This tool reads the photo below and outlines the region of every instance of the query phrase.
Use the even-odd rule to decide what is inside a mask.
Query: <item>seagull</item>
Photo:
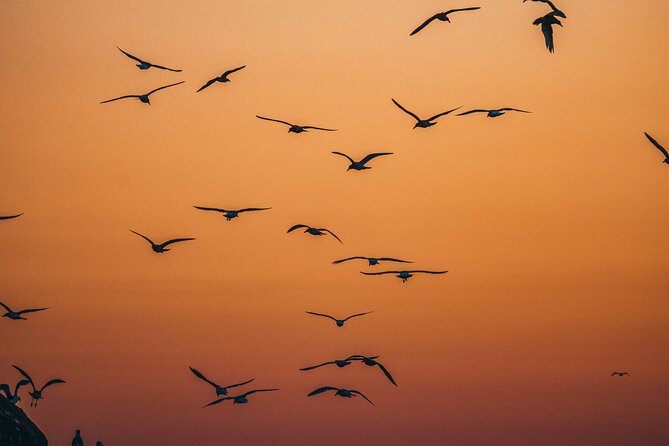
[[[433,21],[437,19],[443,22],[444,21],[451,23],[448,15],[452,13],[464,11],[468,11],[482,9],[479,7],[470,7],[466,8],[453,9],[443,12],[438,13],[434,15],[428,19],[424,22],[412,32],[411,31],[410,37],[416,34],[422,30],[427,26]]]
[[[372,311],[368,312],[361,313],[355,314],[349,316],[344,319],[337,319],[329,315],[318,313],[307,311],[306,312],[306,313],[317,316],[325,317],[331,319],[336,323],[337,327],[343,327],[345,322],[350,319],[356,317],[362,316],[365,315],[372,313]]]
[[[567,18],[564,12],[563,12],[555,7],[555,5],[550,1],[552,0],[530,0],[531,1],[545,3],[549,5],[555,14],[555,15],[563,18]],[[527,2],[528,0],[523,0],[523,2]]]
[[[327,387],[322,387],[314,390],[307,395],[308,397],[332,390],[336,391],[334,396],[339,396],[345,398],[351,398],[358,395],[362,396],[365,399],[371,404],[374,405],[374,403],[362,393],[356,390],[350,390],[333,387],[325,386]]]
[[[310,129],[326,131],[335,131],[338,129],[330,129],[318,127],[310,126],[303,126],[292,124],[288,122],[264,117],[257,115],[255,116],[260,119],[269,121],[278,122],[289,126],[290,127],[288,131],[290,133],[298,133],[306,132]]]
[[[177,69],[173,69],[158,65],[153,64],[145,61],[128,53],[121,49],[117,45],[117,49],[128,57],[140,63],[136,65],[140,70],[146,70],[152,67],[165,70],[176,72],[180,72],[183,70]]]
[[[424,120],[419,118],[417,115],[410,111],[405,108],[395,100],[396,99],[391,98],[392,102],[399,108],[406,113],[413,117],[417,122],[413,128],[427,128],[437,124],[436,122],[431,122],[440,117],[448,114],[458,109],[462,107],[460,107],[435,115],[429,118]]]
[[[405,263],[413,263],[415,262],[386,257],[373,257],[355,256],[347,258],[339,260],[331,262],[334,264],[339,264],[347,261],[360,259],[364,259],[368,261],[369,266],[373,266],[377,265],[382,261],[396,262]]]
[[[224,395],[228,395],[228,389],[244,385],[252,382],[255,378],[249,380],[244,382],[223,387],[208,379],[203,374],[193,367],[189,367],[192,373],[197,377],[202,380],[206,382],[215,388],[216,394],[217,396]]]
[[[302,224],[298,224],[291,227],[287,232],[288,233],[300,228],[308,228],[303,232],[316,236],[320,236],[327,235],[324,233],[328,233],[342,243],[343,243],[339,237],[329,230],[325,228],[315,228]]]
[[[244,404],[248,403],[247,396],[259,392],[263,392],[276,391],[280,389],[259,389],[257,390],[253,390],[237,396],[227,397],[216,400],[203,407],[208,407],[213,405],[218,404],[226,400],[233,400],[233,404]]]
[[[438,271],[416,270],[404,270],[402,271],[395,271],[373,272],[361,272],[362,274],[367,275],[375,275],[392,274],[396,274],[398,278],[402,279],[402,282],[406,282],[410,278],[414,276],[412,275],[416,273],[437,274],[444,274],[449,271]]]
[[[83,440],[81,436],[81,433],[79,429],[77,429],[74,437],[72,440],[72,446],[84,446],[84,444]]]
[[[347,169],[347,171],[352,169],[359,171],[368,169],[372,168],[365,166],[366,163],[379,156],[391,155],[394,153],[387,152],[379,153],[375,153],[369,154],[359,161],[355,161],[350,157],[344,153],[333,151],[332,153],[342,156],[347,158],[351,163]]]
[[[669,154],[665,148],[661,145],[652,137],[648,134],[649,133],[644,132],[645,135],[650,142],[665,156],[665,161],[664,159],[663,163],[669,164]]]
[[[195,240],[195,238],[179,238],[170,240],[165,242],[161,244],[157,244],[155,243],[147,237],[137,232],[131,230],[129,231],[143,238],[148,241],[151,245],[152,250],[156,253],[163,253],[171,250],[167,246],[174,243],[186,241]]]
[[[346,359],[340,360],[338,359],[333,361],[325,362],[324,363],[299,369],[301,371],[307,371],[315,369],[326,365],[335,364],[339,368],[343,368],[351,364],[352,358],[357,361],[358,357],[350,357]],[[375,356],[369,359],[378,358],[378,356]]]
[[[533,23],[534,26],[541,25],[541,29],[545,39],[546,46],[550,53],[553,53],[554,51],[553,25],[558,25],[562,27],[562,23],[556,16],[556,12],[552,12],[541,17],[536,19]]]
[[[22,212],[21,214],[6,216],[0,216],[0,220],[7,220],[17,218],[22,215],[24,214]]]
[[[30,383],[29,381],[24,379],[18,382],[15,387],[13,395],[8,384],[0,384],[0,391],[4,392],[6,397],[12,405],[16,405],[21,399],[18,392],[21,387]]]
[[[612,372],[611,376],[617,376],[622,377],[626,375],[629,376],[631,375],[627,372]]]
[[[1,316],[6,317],[13,320],[28,320],[22,316],[22,314],[43,311],[50,308],[45,308],[27,309],[19,311],[14,311],[5,304],[0,301],[0,306],[4,307],[7,312]]]
[[[246,65],[239,67],[226,71],[220,76],[214,78],[210,80],[204,85],[195,92],[199,92],[205,89],[216,82],[227,83],[225,82],[230,82],[230,81],[227,76],[242,69],[246,67]]]
[[[100,102],[102,104],[122,99],[129,98],[135,98],[139,99],[142,103],[151,104],[149,98],[150,95],[160,90],[177,85],[184,83],[185,81],[175,83],[171,84],[160,87],[153,90],[148,93],[141,95],[127,95]]]
[[[505,112],[512,111],[526,113],[530,113],[532,112],[514,108],[506,107],[507,108],[493,109],[477,109],[458,114],[457,116],[462,116],[471,114],[476,113],[486,113],[488,118],[494,118],[505,114]]]
[[[223,213],[227,221],[231,221],[233,219],[238,217],[240,213],[254,211],[268,210],[272,208],[246,208],[237,210],[233,210],[225,209],[204,207],[198,206],[194,206],[194,208],[207,211],[213,211]]]
[[[23,370],[14,364],[13,367],[17,370],[26,378],[34,390],[28,394],[33,398],[30,405],[32,407],[37,407],[38,401],[43,398],[42,394],[45,389],[50,386],[56,384],[61,383],[65,383],[65,381],[61,379],[53,379],[49,381],[43,386],[38,390],[35,385],[31,377]]]
[[[397,384],[391,375],[385,367],[380,363],[374,360],[379,357],[377,356],[368,357],[360,355],[354,355],[346,359],[349,360],[359,360],[364,364],[371,367],[378,366],[391,383],[397,386]]]

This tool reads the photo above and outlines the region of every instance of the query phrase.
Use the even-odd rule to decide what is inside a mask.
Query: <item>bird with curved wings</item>
[[[348,166],[347,171],[352,170],[350,169],[360,171],[372,168],[367,166],[366,167],[366,163],[377,157],[389,155],[394,154],[389,152],[375,153],[369,154],[367,155],[359,161],[355,161],[349,156],[341,152],[334,151],[331,153],[345,157],[352,163]]]
[[[7,312],[1,316],[6,317],[13,320],[28,320],[21,316],[24,314],[42,311],[49,309],[50,308],[42,308],[26,309],[18,311],[13,310],[4,303],[0,302],[0,306],[4,307]]]
[[[532,113],[532,112],[514,108],[506,107],[505,108],[495,109],[476,109],[461,113],[456,116],[463,116],[472,114],[477,113],[485,113],[489,118],[493,118],[498,117],[503,115],[507,112],[512,111],[524,113]]]
[[[309,130],[317,130],[333,132],[338,130],[337,129],[333,129],[311,126],[297,125],[284,121],[271,118],[264,117],[256,115],[257,118],[263,120],[281,123],[289,126],[288,133],[295,133],[297,134],[305,132]]]
[[[307,395],[309,397],[323,393],[329,391],[335,391],[335,396],[346,398],[350,398],[354,397],[358,395],[361,396],[371,404],[374,405],[374,403],[361,392],[356,390],[352,390],[334,387],[329,386],[325,386],[314,390]]]
[[[392,102],[401,110],[411,116],[417,121],[413,128],[427,128],[433,126],[437,124],[437,122],[431,122],[442,116],[448,115],[462,107],[455,108],[435,115],[427,119],[423,119],[419,118],[416,114],[410,111],[404,107],[398,102],[393,98],[391,98]]]
[[[15,365],[12,366],[22,374],[28,381],[34,391],[28,393],[32,398],[30,405],[32,407],[37,407],[38,401],[43,398],[43,393],[46,388],[52,385],[61,383],[65,383],[65,381],[61,379],[53,379],[49,381],[45,384],[39,389],[36,388],[34,382],[30,376],[23,370],[19,367]]]
[[[219,76],[212,78],[195,92],[199,92],[207,88],[213,84],[217,82],[226,83],[231,81],[228,78],[229,75],[243,69],[246,65],[239,67],[226,71]]]
[[[367,357],[362,355],[354,355],[347,358],[348,361],[359,360],[364,364],[371,367],[376,366],[380,369],[391,383],[397,386],[396,382],[384,365],[375,360],[380,356]]]
[[[389,262],[408,263],[415,263],[413,262],[394,258],[386,257],[373,257],[357,256],[347,258],[333,261],[332,264],[338,264],[353,260],[367,260],[369,265],[370,266],[374,266],[379,264],[379,262],[385,261]]]
[[[530,1],[545,3],[552,9],[554,14],[559,17],[566,18],[568,18],[567,17],[564,12],[560,10],[553,4],[551,0],[529,0]],[[528,0],[523,0],[524,3],[528,1]]]
[[[262,208],[247,208],[235,210],[227,209],[206,207],[198,206],[193,207],[200,210],[218,212],[223,214],[227,221],[231,221],[233,219],[238,217],[240,213],[256,211],[270,210],[272,207]]]
[[[411,278],[414,274],[418,273],[431,274],[444,274],[449,271],[440,271],[418,270],[403,270],[401,271],[394,271],[372,272],[361,272],[361,274],[368,275],[373,275],[396,274],[396,278],[400,278],[404,282]]]
[[[179,69],[174,69],[151,63],[143,60],[133,55],[128,53],[117,46],[117,49],[129,58],[139,62],[136,66],[141,70],[146,70],[153,67],[154,68],[175,72],[179,72],[183,71]]]
[[[297,224],[288,229],[287,234],[297,229],[306,228],[304,233],[308,233],[314,236],[321,236],[329,234],[335,238],[341,243],[343,243],[338,236],[328,229],[324,228],[317,228],[311,227],[307,225],[301,224]]]
[[[327,318],[331,319],[335,322],[337,327],[343,327],[345,322],[353,318],[358,317],[372,313],[373,311],[355,314],[349,316],[343,319],[338,319],[326,314],[316,313],[317,312],[306,311],[306,313],[313,315]]]
[[[441,12],[434,15],[426,20],[419,26],[409,34],[412,36],[416,34],[422,30],[435,20],[438,20],[444,22],[450,22],[448,15],[456,12],[469,11],[481,9],[481,7],[469,7],[465,8],[453,9],[447,11]]]
[[[160,244],[157,244],[147,237],[137,232],[131,230],[129,231],[143,238],[151,244],[151,249],[156,253],[162,253],[172,250],[166,247],[171,244],[186,241],[197,240],[194,238],[182,238],[172,239],[167,241]]]
[[[139,95],[126,95],[107,100],[100,102],[102,104],[111,102],[127,98],[132,98],[139,99],[140,102],[145,103],[151,105],[149,97],[152,94],[158,91],[171,87],[184,83],[185,81],[175,83],[159,87],[145,94]]]
[[[214,382],[210,380],[203,374],[199,371],[193,367],[189,367],[190,371],[198,378],[211,385],[215,390],[217,396],[224,395],[228,395],[228,389],[237,387],[245,385],[255,380],[255,378],[245,381],[241,383],[230,385],[223,387]]]
[[[544,35],[546,47],[551,54],[555,51],[554,42],[554,38],[553,25],[558,25],[561,27],[563,26],[560,20],[556,16],[556,12],[552,12],[536,19],[532,25],[539,26],[540,24],[543,35]]]
[[[258,390],[253,390],[240,395],[222,398],[214,401],[202,407],[207,407],[218,404],[224,401],[228,400],[232,400],[234,404],[244,404],[248,403],[248,396],[255,393],[263,392],[277,391],[281,389],[256,389]]]

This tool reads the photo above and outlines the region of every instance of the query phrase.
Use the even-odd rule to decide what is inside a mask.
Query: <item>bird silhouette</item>
[[[339,368],[343,368],[351,364],[353,360],[357,360],[357,357],[350,357],[346,359],[337,359],[333,361],[324,362],[320,364],[298,369],[301,371],[308,371],[328,365],[334,364]],[[378,358],[378,356],[370,358],[373,359]]]
[[[231,221],[233,219],[238,217],[240,213],[246,212],[267,210],[271,209],[270,207],[266,208],[247,208],[236,210],[225,209],[196,206],[193,207],[200,210],[208,211],[212,211],[216,212],[223,213],[227,221]]]
[[[550,6],[553,11],[555,15],[563,18],[567,18],[567,17],[564,12],[560,10],[553,4],[551,0],[529,0],[530,1],[544,3],[548,4],[548,6]],[[523,0],[523,2],[527,2],[528,0]]]
[[[6,216],[0,216],[0,220],[5,220],[14,219],[19,217],[24,214],[22,212],[21,214]]]
[[[81,436],[81,431],[78,429],[77,429],[74,437],[72,440],[72,446],[84,446],[84,444],[83,440]]]
[[[545,39],[545,43],[548,50],[551,54],[555,51],[554,46],[553,25],[563,26],[560,20],[556,16],[556,12],[552,12],[536,19],[532,24],[536,26],[541,25],[541,29]]]
[[[246,65],[239,67],[226,71],[221,75],[210,80],[196,91],[199,92],[205,89],[213,84],[217,82],[225,83],[230,81],[228,78],[229,75],[243,69]]]
[[[410,278],[414,276],[412,275],[417,273],[436,274],[444,274],[449,271],[438,271],[416,270],[404,270],[402,271],[395,271],[373,272],[361,272],[362,274],[367,275],[376,275],[393,274],[397,274],[396,277],[402,279],[402,282],[406,282]]]
[[[61,383],[65,383],[65,381],[61,379],[53,379],[49,381],[45,384],[39,389],[36,388],[34,382],[30,376],[23,370],[19,367],[15,365],[12,366],[21,373],[29,382],[29,383],[34,391],[28,393],[32,398],[30,406],[33,407],[37,407],[38,401],[43,398],[42,394],[46,388],[52,385]]]
[[[325,317],[331,319],[336,323],[337,327],[343,327],[345,322],[352,318],[361,316],[366,315],[372,313],[372,311],[368,312],[360,313],[351,315],[343,319],[338,319],[333,317],[329,315],[319,313],[308,311],[306,311],[306,313],[317,316]]]
[[[611,374],[612,378],[613,376],[617,376],[622,377],[626,375],[629,376],[631,375],[627,372],[612,372]]]
[[[222,398],[214,401],[203,407],[207,407],[218,404],[224,401],[228,400],[232,400],[234,404],[244,404],[248,403],[248,396],[255,393],[262,392],[276,391],[280,389],[259,389],[257,390],[253,390],[240,395]]]
[[[381,363],[375,360],[380,356],[367,357],[362,355],[353,355],[346,359],[352,361],[359,360],[364,364],[371,367],[376,366],[380,369],[391,383],[397,386],[396,382],[387,369]]]
[[[149,97],[152,94],[160,90],[184,83],[184,81],[179,82],[163,86],[155,89],[145,94],[141,95],[127,95],[100,102],[102,104],[127,98],[134,98],[138,99],[143,103],[151,105]]]
[[[650,142],[665,156],[665,160],[663,160],[663,163],[669,164],[669,154],[665,148],[661,145],[652,137],[648,134],[649,133],[644,132],[645,135]]]
[[[0,306],[4,307],[7,312],[1,316],[6,317],[13,320],[28,320],[22,316],[23,314],[42,311],[49,309],[50,308],[44,308],[26,309],[19,311],[14,311],[4,303],[0,302]]]
[[[334,151],[331,153],[342,156],[348,159],[352,163],[348,166],[347,171],[351,170],[351,169],[355,170],[360,171],[368,169],[371,169],[371,167],[367,167],[366,163],[377,157],[388,155],[392,155],[393,153],[386,152],[380,153],[375,153],[369,154],[359,161],[355,161],[350,157],[343,153]]]
[[[264,120],[281,123],[286,125],[290,127],[288,131],[290,133],[297,133],[297,134],[305,132],[312,129],[314,130],[331,131],[337,131],[337,129],[331,129],[312,126],[303,126],[292,124],[288,122],[280,120],[264,117],[256,115],[257,118]]]
[[[387,257],[373,257],[356,256],[334,261],[331,263],[338,264],[352,260],[363,259],[368,261],[369,266],[374,266],[379,264],[379,262],[386,261],[390,262],[409,263],[414,263],[414,262],[403,260]]]
[[[306,228],[304,233],[308,233],[315,236],[323,236],[327,233],[331,235],[335,238],[341,243],[343,243],[339,237],[329,230],[325,228],[316,228],[301,224],[297,224],[288,229],[287,234],[297,229]]]
[[[136,65],[140,70],[146,70],[153,67],[154,68],[166,70],[174,72],[180,72],[183,70],[169,68],[162,66],[150,63],[128,53],[117,46],[118,50],[128,57],[140,63]]]
[[[14,392],[12,393],[8,384],[0,384],[0,391],[4,392],[6,398],[11,404],[16,405],[21,399],[19,395],[19,389],[23,386],[27,385],[31,382],[25,379],[17,382],[14,389]]]
[[[351,390],[333,387],[325,386],[314,390],[307,395],[309,397],[331,390],[335,391],[335,396],[346,398],[351,398],[360,395],[371,404],[374,405],[374,403],[361,392],[355,390]]]
[[[417,122],[413,128],[427,128],[437,124],[437,122],[431,122],[440,117],[451,113],[462,107],[460,107],[435,115],[427,119],[420,119],[417,115],[410,111],[405,108],[400,104],[395,99],[391,98],[392,102],[399,108],[406,113],[413,117]]]
[[[216,394],[217,396],[224,395],[228,395],[228,389],[245,385],[255,380],[255,378],[249,380],[241,383],[230,385],[224,387],[219,385],[205,377],[203,374],[193,367],[189,367],[190,370],[195,376],[209,384],[215,388]]]
[[[469,11],[481,9],[480,7],[469,7],[465,8],[453,9],[447,11],[441,12],[434,15],[425,21],[413,31],[411,32],[410,37],[418,33],[435,20],[439,20],[443,22],[450,22],[448,15],[456,12]]]
[[[488,118],[493,118],[501,116],[505,114],[506,112],[511,111],[526,113],[530,113],[532,112],[514,108],[506,107],[505,108],[495,109],[476,109],[461,113],[456,116],[463,116],[476,113],[486,113]]]
[[[194,238],[180,238],[169,240],[163,243],[159,244],[154,243],[151,239],[137,232],[131,230],[129,231],[143,238],[151,244],[151,249],[156,253],[162,253],[172,250],[169,248],[165,248],[169,245],[175,243],[186,241],[197,240]]]

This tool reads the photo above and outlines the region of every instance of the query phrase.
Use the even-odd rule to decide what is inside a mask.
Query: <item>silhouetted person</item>
[[[72,446],[84,446],[84,444],[83,440],[81,436],[81,433],[79,429],[77,429],[74,437],[72,440]]]

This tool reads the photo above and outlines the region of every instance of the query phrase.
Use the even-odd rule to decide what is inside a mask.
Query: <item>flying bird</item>
[[[303,233],[308,233],[315,236],[323,236],[327,233],[331,235],[339,241],[343,243],[339,237],[329,230],[325,228],[315,228],[302,224],[298,224],[291,227],[287,232],[287,234],[297,229],[303,228],[307,228]]]
[[[276,122],[284,124],[290,127],[288,131],[290,133],[297,133],[297,134],[301,133],[306,132],[311,129],[315,130],[330,131],[335,131],[338,129],[331,129],[312,126],[303,126],[292,124],[288,122],[260,116],[256,115],[257,118],[264,120]]]
[[[142,103],[151,104],[150,101],[149,96],[154,93],[160,90],[184,83],[184,81],[179,82],[163,86],[155,89],[145,94],[141,95],[127,95],[100,102],[102,104],[127,98],[135,98],[139,99]]]
[[[128,53],[121,49],[117,46],[118,50],[128,57],[140,63],[136,65],[140,70],[146,70],[152,67],[165,70],[176,72],[180,72],[183,70],[169,68],[162,66],[150,63]]]
[[[355,161],[350,157],[343,153],[334,151],[331,153],[342,156],[347,158],[351,163],[347,169],[347,171],[352,169],[355,170],[360,171],[368,169],[371,169],[371,167],[367,167],[366,163],[377,157],[388,155],[392,155],[393,153],[386,152],[382,153],[375,153],[369,154],[359,161]]]
[[[7,312],[1,316],[6,317],[13,320],[28,320],[24,317],[22,317],[23,314],[42,311],[49,309],[50,308],[44,308],[26,309],[19,311],[14,311],[4,303],[0,302],[0,306],[4,307]]]
[[[20,216],[24,214],[22,212],[21,214],[6,216],[0,216],[0,220],[6,220],[18,218]]]
[[[413,117],[417,122],[413,128],[427,128],[437,124],[437,122],[431,122],[440,117],[451,113],[454,111],[462,107],[460,107],[435,115],[427,119],[422,119],[412,112],[408,110],[398,103],[395,99],[391,98],[392,102],[399,108],[406,113]]]
[[[169,240],[161,244],[157,244],[147,237],[137,232],[131,230],[129,231],[143,238],[148,241],[151,245],[151,249],[156,253],[163,253],[171,250],[170,248],[166,248],[168,245],[179,242],[195,240],[195,238],[180,238]]]
[[[331,319],[336,323],[337,327],[343,327],[345,322],[352,318],[361,316],[366,315],[372,313],[371,311],[369,312],[360,313],[351,315],[343,319],[338,319],[333,317],[329,315],[319,313],[308,311],[306,311],[306,313],[317,316],[324,317]]]
[[[205,89],[213,84],[217,82],[225,83],[230,81],[227,76],[244,68],[247,66],[243,66],[239,67],[226,71],[221,75],[210,80],[196,91],[199,92]]]
[[[46,388],[52,385],[61,383],[65,383],[65,381],[61,379],[53,379],[49,381],[45,384],[38,390],[35,386],[34,382],[30,376],[23,370],[19,367],[15,365],[12,366],[22,374],[28,381],[34,391],[28,393],[32,398],[30,406],[33,407],[37,407],[38,401],[43,398],[42,394]]]
[[[356,390],[341,389],[335,387],[325,386],[327,387],[322,387],[314,390],[307,395],[308,397],[322,393],[327,391],[334,390],[335,392],[335,396],[339,396],[345,398],[351,398],[360,395],[371,404],[374,405],[374,403],[362,393]]]
[[[557,8],[556,7],[552,2],[551,0],[530,0],[531,1],[545,3],[549,5],[553,11],[555,15],[563,18],[567,18],[567,17],[564,12],[563,12]],[[523,2],[527,2],[528,0],[523,0]]]
[[[373,257],[356,256],[334,261],[331,263],[338,264],[352,260],[362,259],[367,260],[370,266],[374,266],[379,264],[379,262],[386,261],[390,262],[409,263],[414,263],[414,262],[403,260],[387,257]]]
[[[435,20],[437,19],[443,22],[450,22],[448,15],[452,13],[464,11],[468,11],[482,9],[479,7],[469,7],[465,8],[453,9],[435,14],[424,22],[413,31],[411,32],[410,37],[418,33]]]
[[[74,437],[72,440],[72,446],[84,446],[84,444],[83,440],[81,436],[81,433],[79,429],[77,429]]]
[[[627,372],[612,372],[611,374],[612,378],[613,376],[617,376],[622,377],[626,375],[629,376],[631,375]]]
[[[11,404],[16,405],[21,399],[18,393],[20,388],[31,383],[25,379],[19,381],[15,386],[14,392],[12,393],[8,384],[0,384],[0,391],[4,392],[6,399],[8,399]]]
[[[486,113],[488,118],[493,118],[504,115],[507,111],[512,111],[524,113],[530,113],[532,112],[514,108],[506,107],[505,108],[495,109],[476,109],[461,113],[456,116],[462,116],[477,113]]]
[[[354,355],[346,359],[349,360],[359,360],[364,364],[371,367],[376,366],[380,369],[391,383],[397,386],[397,384],[389,372],[382,364],[375,360],[378,356],[367,357],[360,355]]]
[[[325,362],[320,364],[298,369],[301,371],[309,371],[327,365],[334,364],[339,368],[343,368],[351,364],[353,360],[359,360],[359,357],[356,355],[343,360],[337,359],[333,361]],[[378,358],[378,355],[368,359],[372,360]]]
[[[562,27],[562,23],[556,16],[556,12],[552,12],[541,17],[536,19],[532,24],[536,26],[541,25],[541,29],[545,39],[546,46],[549,52],[553,54],[554,49],[553,25],[558,25]]]
[[[189,367],[191,372],[197,377],[202,380],[214,387],[216,392],[216,396],[224,395],[228,395],[228,389],[245,385],[255,380],[255,378],[249,380],[241,383],[230,385],[224,387],[219,385],[205,377],[203,374],[193,367]]]
[[[669,164],[669,154],[665,148],[661,145],[652,137],[651,137],[648,133],[644,132],[645,135],[650,142],[665,156],[665,160],[663,160],[663,163]]]
[[[280,389],[260,389],[256,390],[253,390],[237,396],[227,397],[216,400],[203,407],[207,407],[218,404],[224,401],[229,400],[233,400],[233,404],[244,404],[248,403],[248,396],[255,393],[259,392],[263,392],[276,391]]]
[[[213,211],[223,213],[227,221],[231,221],[233,219],[238,217],[240,213],[247,212],[268,210],[272,208],[247,208],[236,210],[225,209],[204,207],[198,206],[193,207],[200,210],[209,211]]]
[[[367,275],[376,275],[393,274],[397,274],[396,277],[402,279],[402,282],[406,282],[410,278],[414,276],[412,275],[417,273],[436,274],[444,274],[449,271],[438,271],[416,270],[404,270],[402,271],[395,271],[373,272],[361,272],[362,274]]]

